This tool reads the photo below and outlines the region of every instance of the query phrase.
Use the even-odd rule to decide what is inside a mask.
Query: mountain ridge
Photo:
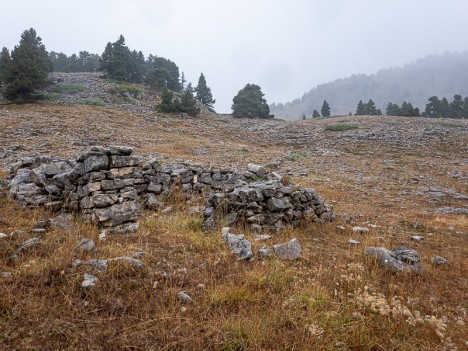
[[[363,74],[354,74],[349,77],[337,79],[331,82],[320,84],[310,90],[301,97],[289,102],[270,105],[271,112],[278,118],[293,119],[301,119],[304,114],[310,118],[314,109],[320,111],[324,99],[331,105],[331,114],[336,115],[346,115],[350,112],[354,114],[359,100],[367,101],[372,98],[378,108],[385,112],[386,105],[390,102],[400,104],[404,101],[410,102],[415,106],[423,110],[430,96],[446,97],[450,100],[455,94],[468,95],[468,51],[464,52],[447,52],[442,55],[430,55],[400,67],[393,67],[379,70],[377,73],[369,75]]]

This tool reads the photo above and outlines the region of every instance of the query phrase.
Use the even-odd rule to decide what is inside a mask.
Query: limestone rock
[[[188,293],[184,291],[181,291],[177,293],[177,299],[184,303],[188,303],[193,301],[193,300],[190,295],[186,294]]]
[[[240,234],[241,235],[237,235],[230,233],[226,233],[228,234],[223,235],[223,238],[231,252],[238,257],[238,260],[246,260],[250,261],[254,259],[254,255],[252,249],[251,243],[248,240],[244,239],[244,235]]]
[[[449,263],[449,262],[446,258],[439,256],[436,256],[432,257],[432,264],[437,266],[442,265],[448,265]]]
[[[86,238],[84,238],[80,240],[75,248],[75,250],[83,252],[90,252],[94,250],[95,250],[96,246],[93,240]]]
[[[83,279],[81,286],[86,289],[96,286],[97,282],[97,277],[91,274],[85,273]]]
[[[301,257],[301,247],[298,238],[294,238],[289,241],[289,242],[281,244],[274,245],[273,248],[274,252],[280,257],[284,259],[293,260],[297,259]]]
[[[35,249],[39,246],[41,245],[41,241],[39,238],[35,237],[36,238],[31,238],[25,241],[18,247],[17,252],[22,253],[22,252],[31,251]]]

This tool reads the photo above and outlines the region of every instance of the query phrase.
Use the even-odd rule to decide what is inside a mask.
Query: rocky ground
[[[104,80],[93,74],[56,74],[51,78],[64,89],[77,91],[60,93],[53,85],[46,90],[50,100],[30,105],[0,105],[0,168],[4,175],[14,160],[35,154],[47,154],[72,158],[93,145],[126,145],[134,148],[136,156],[145,158],[157,154],[164,160],[175,159],[245,171],[249,162],[263,165],[290,178],[298,185],[312,187],[335,208],[337,223],[278,234],[271,239],[271,244],[279,244],[295,237],[301,242],[302,256],[298,264],[272,260],[244,265],[225,254],[221,234],[204,238],[196,221],[182,213],[195,204],[171,203],[159,213],[146,213],[138,237],[109,239],[98,243],[100,254],[77,255],[74,250],[78,239],[90,237],[99,242],[99,232],[80,223],[71,240],[53,231],[46,244],[64,253],[48,256],[45,250],[12,265],[6,259],[29,236],[10,238],[1,257],[0,271],[12,272],[15,284],[0,285],[4,291],[0,314],[9,316],[11,326],[29,323],[38,327],[37,322],[20,317],[14,310],[25,312],[19,299],[29,289],[39,292],[46,288],[26,273],[29,266],[46,275],[50,285],[72,290],[63,296],[55,289],[52,299],[68,311],[64,321],[57,310],[49,320],[54,335],[59,335],[58,321],[69,323],[69,330],[63,340],[57,336],[56,347],[70,345],[70,338],[85,338],[75,325],[90,333],[97,349],[211,349],[216,350],[279,349],[394,350],[462,350],[466,348],[466,302],[468,262],[468,121],[394,117],[356,116],[292,122],[277,120],[240,120],[203,111],[197,118],[157,113],[158,92],[142,85],[128,86]],[[146,271],[129,274],[137,292],[113,285],[111,277],[127,276],[121,271],[98,279],[111,291],[106,298],[96,293],[84,297],[72,279],[82,281],[69,266],[74,259],[95,259],[130,256],[129,251],[142,251],[149,253],[143,260]],[[424,270],[414,275],[397,276],[369,269],[363,262],[362,253],[367,245],[395,250],[402,246],[417,250]],[[28,231],[48,213],[20,209],[9,200],[2,199],[3,208],[0,212],[0,232],[9,234],[14,230]],[[9,326],[7,336],[0,340],[7,349],[41,349],[25,336],[28,330],[22,327],[15,333]],[[146,310],[126,299],[147,299],[155,304]],[[326,126],[351,123],[355,129],[331,131]],[[93,331],[92,323],[105,323],[105,337]],[[437,255],[447,259],[450,265],[434,266],[432,261]],[[382,252],[392,258],[399,256],[397,251]],[[35,302],[47,309],[47,304],[37,296]],[[90,344],[78,344],[71,348],[86,349]],[[46,340],[46,336],[36,332],[37,340]],[[88,105],[98,99],[103,106]],[[264,245],[251,240],[257,250]],[[111,325],[117,315],[121,322]],[[114,343],[108,340],[118,335]]]

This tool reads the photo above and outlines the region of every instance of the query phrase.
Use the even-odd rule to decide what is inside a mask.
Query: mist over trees
[[[356,102],[360,100],[365,101],[372,99],[378,109],[384,109],[390,101],[400,106],[405,102],[411,101],[414,108],[418,108],[423,111],[429,97],[434,95],[451,97],[457,94],[468,96],[468,52],[463,53],[449,53],[439,56],[430,56],[416,61],[403,67],[384,69],[373,75],[367,75],[361,74],[319,85],[307,92],[302,97],[286,103],[278,103],[270,105],[271,111],[280,118],[295,119],[300,119],[303,114],[311,115],[314,109],[319,110],[324,99],[332,106],[334,115],[347,115],[349,111],[356,111]]]
[[[60,52],[51,51],[48,56],[50,61],[52,62],[54,72],[62,72],[66,73],[79,72],[96,72],[99,66],[100,55],[90,53],[86,51],[80,51],[78,55],[74,54],[70,56]]]

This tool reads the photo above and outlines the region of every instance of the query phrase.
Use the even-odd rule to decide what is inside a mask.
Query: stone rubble
[[[51,221],[53,226],[68,229],[71,217],[70,212],[77,212],[87,221],[96,224],[107,233],[118,233],[133,232],[138,229],[138,220],[141,215],[140,204],[150,209],[156,210],[164,206],[163,197],[181,194],[186,198],[197,196],[206,196],[206,206],[196,211],[203,211],[205,229],[214,229],[223,217],[229,225],[240,225],[249,226],[257,233],[282,230],[287,226],[295,227],[318,221],[334,221],[335,217],[332,206],[325,204],[313,188],[297,188],[292,185],[286,186],[281,183],[281,176],[275,172],[269,173],[265,167],[253,164],[248,165],[248,171],[241,174],[228,169],[218,169],[211,167],[194,166],[186,163],[174,164],[162,164],[156,157],[144,162],[132,156],[133,148],[121,146],[93,146],[74,161],[60,159],[48,156],[26,157],[11,167],[8,183],[9,194],[21,204],[27,206],[46,206],[63,212]],[[168,206],[165,211],[170,211]]]
[[[408,249],[404,247],[399,248],[393,251],[391,251],[383,247],[367,247],[364,252],[364,256],[372,259],[378,262],[378,265],[383,268],[388,268],[390,271],[395,272],[407,270],[411,271],[421,269],[422,267],[420,263],[419,254],[414,250]]]
[[[294,238],[287,242],[288,243],[278,244],[273,246],[273,250],[277,256],[278,255],[281,258],[289,260],[295,260],[300,258],[301,256],[301,247],[298,238]]]

